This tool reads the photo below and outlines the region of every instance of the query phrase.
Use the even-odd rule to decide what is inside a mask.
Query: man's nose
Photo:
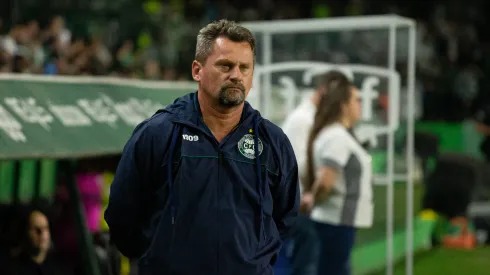
[[[238,66],[234,66],[231,72],[230,77],[231,79],[240,80],[242,76],[242,74]]]

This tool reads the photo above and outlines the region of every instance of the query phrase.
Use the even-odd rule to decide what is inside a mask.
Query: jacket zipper
[[[223,154],[219,145],[219,143],[213,135],[209,128],[207,128],[208,132],[204,131],[198,127],[185,121],[175,120],[174,123],[178,123],[184,125],[188,127],[196,130],[202,133],[212,139],[214,142],[215,147],[218,153],[218,168],[217,195],[218,200],[220,196],[220,177],[221,169],[223,158]],[[216,246],[217,244],[217,274],[219,274],[219,261],[220,255],[219,250],[220,252],[219,230],[219,226],[216,226],[217,241]],[[216,225],[220,224],[219,223],[219,208],[217,208],[216,213]]]
[[[219,201],[221,188],[220,176],[222,167],[223,159],[223,154],[221,150],[219,150],[219,154],[218,156],[219,160],[218,169],[218,180],[217,197]],[[219,263],[220,261],[220,237],[219,226],[217,226],[217,253],[217,265],[216,263],[217,270],[217,274],[219,275],[220,273]],[[220,224],[219,215],[219,209],[217,206],[216,220],[216,224],[219,225]]]

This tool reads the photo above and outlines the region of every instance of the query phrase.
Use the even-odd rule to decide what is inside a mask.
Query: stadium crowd
[[[104,75],[113,74],[124,77],[138,77],[150,79],[159,79],[174,80],[174,77],[160,73],[159,63],[155,61],[146,61],[141,71],[133,69],[138,62],[135,58],[134,45],[132,41],[124,41],[116,51],[112,52],[104,45],[100,39],[94,38],[87,39],[72,36],[71,31],[66,27],[64,19],[60,16],[55,16],[46,28],[41,29],[39,23],[35,20],[31,20],[26,23],[13,26],[1,39],[0,72],[7,72],[41,74],[74,75]]]
[[[418,20],[417,63],[417,92],[420,104],[427,107],[419,115],[429,119],[460,120],[468,114],[469,108],[484,83],[481,78],[489,69],[488,39],[484,3],[476,3],[457,1],[438,3],[434,1],[413,1],[409,2],[354,0],[350,1],[333,1],[327,4],[304,3],[279,1],[263,1],[258,5],[252,1],[248,5],[235,3],[229,1],[209,3],[202,1],[192,1],[180,9],[170,5],[160,7],[160,12],[155,15],[147,11],[147,17],[157,17],[135,37],[123,37],[111,23],[105,28],[105,32],[81,36],[75,34],[68,28],[70,19],[56,16],[42,25],[35,19],[26,20],[8,27],[5,21],[0,36],[0,72],[71,75],[108,75],[129,78],[173,80],[191,80],[189,66],[192,61],[195,42],[195,33],[203,23],[218,18],[226,18],[241,21],[330,17],[346,15],[383,14],[393,13],[414,18]],[[362,63],[376,65],[386,65],[387,31],[382,35],[378,32],[366,32],[353,37],[349,31],[338,36],[306,37],[300,35],[275,37],[274,45],[287,45],[275,47],[273,61],[299,60]],[[408,43],[404,34],[398,37],[398,42],[400,73],[404,73]],[[459,111],[447,113],[448,106]]]

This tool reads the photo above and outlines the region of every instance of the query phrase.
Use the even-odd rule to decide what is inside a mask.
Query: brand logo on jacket
[[[242,137],[238,143],[238,149],[241,154],[247,158],[251,159],[255,159],[255,148],[256,150],[254,135],[250,134],[247,134]],[[263,144],[259,137],[258,142],[258,153],[260,156],[263,150]]]
[[[190,135],[184,134],[183,136],[182,134],[183,140],[190,141],[198,141],[199,139],[200,138],[196,135]]]

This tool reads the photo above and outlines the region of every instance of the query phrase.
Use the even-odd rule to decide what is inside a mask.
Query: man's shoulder
[[[304,100],[304,101],[300,103],[297,107],[292,110],[292,112],[286,117],[301,117],[310,116],[313,114],[314,114],[316,108],[313,104],[308,101]]]
[[[301,126],[307,126],[307,125],[314,117],[314,110],[307,108],[306,104],[302,103],[297,107],[290,113],[286,117],[283,124],[283,128],[287,128]]]
[[[170,134],[173,127],[173,123],[171,118],[171,114],[163,110],[161,110],[155,114],[151,117],[145,120],[135,127],[132,135],[132,139],[140,140],[142,138],[145,140],[157,140],[162,141],[162,139],[168,138]]]
[[[151,117],[142,122],[139,126],[140,127],[148,131],[162,130],[164,131],[167,129],[172,127],[171,113],[169,113],[164,110],[160,110]]]
[[[298,108],[296,108],[290,113],[286,116],[283,124],[285,125],[300,121],[301,120],[306,116],[305,112],[302,111],[304,110],[298,110]]]
[[[173,120],[180,119],[183,117],[187,119],[190,116],[194,114],[194,107],[193,103],[197,94],[195,93],[190,93],[175,99],[174,102],[168,105],[164,108],[159,110],[152,116],[144,121],[140,125],[145,128],[152,130],[163,130],[173,127]]]

